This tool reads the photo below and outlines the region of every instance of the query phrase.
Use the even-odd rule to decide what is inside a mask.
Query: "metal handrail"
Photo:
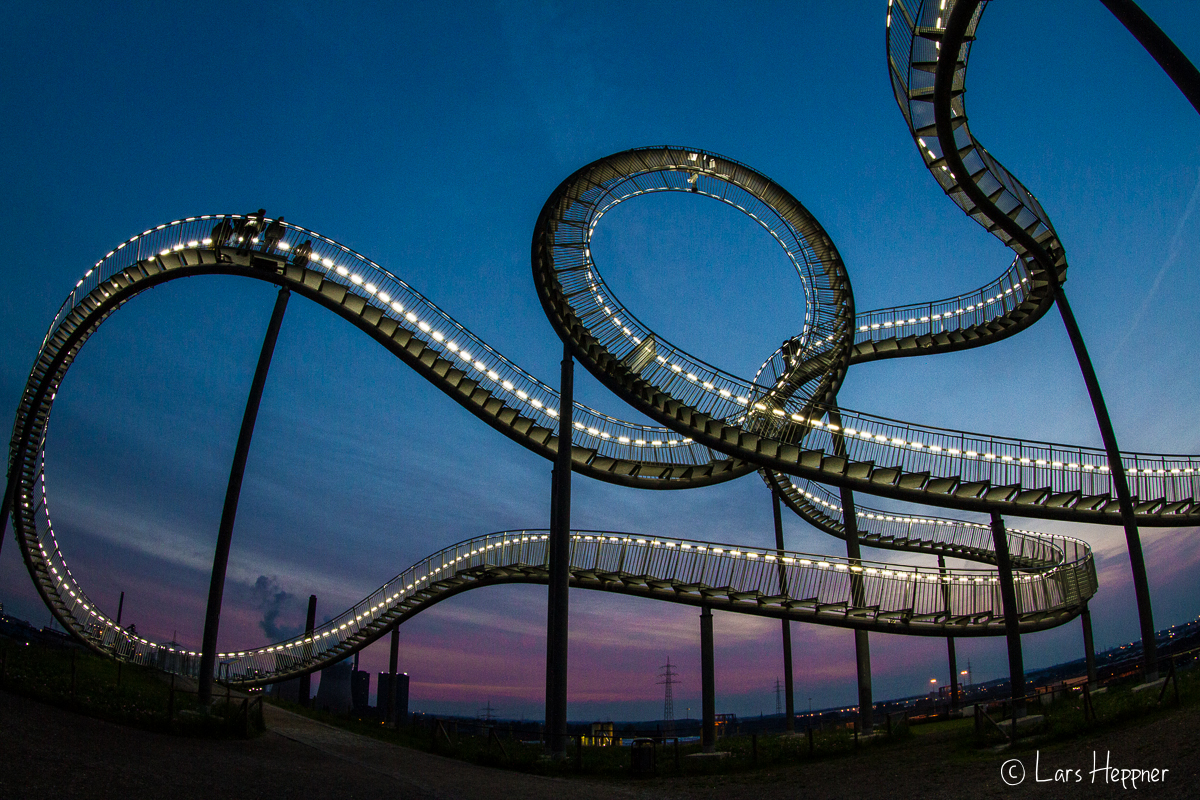
[[[1004,630],[995,621],[1003,614],[995,570],[929,568],[676,538],[647,536],[617,531],[573,531],[570,565],[575,573],[603,573],[606,580],[629,578],[674,583],[691,592],[714,588],[728,596],[744,594],[769,595],[777,606],[799,601],[815,608],[834,606],[851,613],[851,575],[862,587],[866,608],[876,615],[878,628],[893,629],[900,614],[907,624],[919,617],[964,618],[955,628],[962,636],[975,627],[988,627],[999,636]],[[231,683],[264,683],[315,669],[343,658],[383,634],[416,601],[415,610],[441,592],[461,591],[460,580],[483,569],[532,568],[522,579],[537,581],[547,564],[548,532],[541,530],[501,531],[465,540],[422,559],[313,632],[257,648],[217,654]],[[1048,615],[1080,607],[1095,591],[1095,570],[1090,550],[1075,559],[1038,572],[1023,573],[1015,577],[1020,610],[1023,615]],[[126,632],[80,599],[78,609],[88,612],[81,630],[94,645],[123,659],[191,676],[199,666],[199,652],[169,645],[159,645]],[[780,598],[780,574],[788,591]],[[728,610],[749,610],[734,604]]]

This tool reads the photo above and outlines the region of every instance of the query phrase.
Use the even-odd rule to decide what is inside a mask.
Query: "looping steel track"
[[[933,6],[901,0],[888,5],[888,61],[896,97],[927,168],[959,207],[1012,248],[1016,259],[992,283],[951,298],[856,314],[849,276],[834,243],[807,209],[775,182],[740,162],[697,148],[662,146],[623,151],[589,164],[566,179],[547,200],[533,230],[532,261],[536,288],[549,320],[581,364],[616,395],[663,427],[633,424],[577,403],[574,408],[573,469],[589,477],[631,487],[670,489],[703,486],[758,472],[794,511],[829,534],[842,535],[841,507],[826,485],[947,508],[1120,525],[1108,460],[1103,450],[979,434],[899,421],[836,407],[837,392],[850,365],[871,360],[948,352],[995,342],[1031,326],[1054,304],[1050,283],[1065,278],[1066,257],[1049,218],[1031,193],[971,137],[962,105],[962,84],[980,10],[975,10],[956,60],[949,110],[933,107],[943,18]],[[173,279],[212,274],[240,275],[287,287],[349,320],[461,405],[509,438],[548,459],[558,453],[558,392],[498,353],[397,277],[360,254],[311,230],[288,224],[277,248],[251,242],[241,251],[211,241],[219,214],[169,222],[132,238],[100,259],[78,282],[49,327],[22,398],[11,441],[9,468],[16,481],[13,522],[26,564],[43,598],[66,628],[100,652],[194,674],[199,655],[130,635],[93,605],[71,575],[54,535],[45,492],[44,443],[53,399],[77,352],[108,315],[142,291]],[[612,532],[579,531],[572,534],[572,585],[755,614],[912,635],[1002,635],[1005,627],[994,570],[936,570]],[[607,287],[590,250],[591,235],[606,213],[621,202],[660,190],[686,192],[731,205],[749,215],[779,243],[804,283],[805,326],[749,380],[720,371],[667,341],[639,321]],[[491,534],[441,550],[415,565],[312,634],[251,650],[220,654],[234,682],[262,685],[342,659],[429,605],[470,588],[507,582],[546,582],[546,535],[538,530]],[[1077,615],[1097,588],[1091,548],[1077,539],[1012,529],[1008,535],[1017,581],[1021,631],[1051,628]],[[903,516],[865,507],[857,509],[861,540],[875,546],[995,563],[989,528],[978,523],[928,516]],[[1200,456],[1121,454],[1135,494],[1138,525],[1200,524]],[[956,156],[970,173],[973,192],[964,191],[947,169],[935,116],[951,119]],[[997,208],[1011,224],[999,225],[985,212]],[[313,253],[298,259],[295,248],[307,240]],[[986,193],[988,210],[970,197]]]

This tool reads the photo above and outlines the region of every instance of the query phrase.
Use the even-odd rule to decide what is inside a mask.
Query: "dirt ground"
[[[1200,714],[1184,709],[1152,722],[1082,741],[1010,753],[965,753],[936,736],[917,735],[889,762],[868,751],[822,762],[731,776],[640,781],[554,779],[490,769],[390,745],[266,706],[268,733],[251,741],[220,741],[179,738],[127,728],[81,716],[0,691],[0,798],[264,798],[278,799],[323,796],[343,798],[606,798],[773,800],[777,798],[862,798],[1121,797],[1140,792],[1158,798],[1200,798]],[[1141,781],[1135,789],[1095,767],[1104,767],[1106,752],[1113,768],[1170,770],[1155,783]],[[1000,773],[1003,765],[1011,781],[1024,770],[1024,781],[1008,787]],[[1054,782],[1056,770],[1070,782]]]

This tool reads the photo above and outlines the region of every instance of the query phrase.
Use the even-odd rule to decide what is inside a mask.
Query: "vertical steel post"
[[[873,705],[869,637],[866,630],[856,628],[854,632],[859,705],[859,717],[864,734],[873,731]],[[861,554],[853,492],[849,487],[839,487],[843,518],[843,524],[847,548],[847,554],[852,566],[860,566]],[[843,428],[839,410],[835,405],[829,413],[829,420],[837,425],[837,430],[832,436],[835,454],[844,458],[848,457],[845,439],[841,432]],[[864,588],[860,571],[850,575],[852,605],[861,608],[865,606]]]
[[[1089,607],[1085,603],[1081,616],[1083,632],[1088,684],[1093,686],[1097,684],[1097,675],[1093,634]]]
[[[1085,383],[1102,438],[1125,532],[1133,576],[1143,647],[1144,672],[1148,681],[1158,676],[1154,623],[1148,582],[1130,489],[1112,423],[1087,349],[1064,292],[1057,262],[1062,255],[1060,251],[1050,252],[989,199],[971,177],[960,156],[950,110],[950,102],[958,69],[958,56],[969,25],[980,4],[980,0],[960,0],[954,6],[945,24],[935,76],[933,104],[937,137],[947,166],[963,192],[974,204],[976,209],[1013,240],[1013,246],[1023,249],[1043,271],[1045,280],[1050,284]],[[1122,10],[1128,11],[1129,3],[1114,3],[1122,8],[1110,8],[1120,19]]]
[[[211,700],[221,606],[230,546],[245,467],[262,393],[279,331],[290,294],[286,287],[280,287],[262,347],[247,402],[233,460],[218,533],[207,605],[198,680],[198,700],[204,708]]]
[[[116,624],[118,628],[121,626],[122,617],[123,613],[123,607],[125,591],[120,591],[119,603],[116,618]]]
[[[311,672],[305,672],[299,679],[297,701],[302,707],[309,707],[311,699]],[[305,638],[310,640],[315,629],[316,607],[317,599],[315,595],[310,595],[308,602],[306,617]]]
[[[1019,627],[1019,613],[1016,600],[1013,575],[1004,522],[999,512],[991,511],[991,524],[998,571],[998,577],[1005,620],[1011,687],[1011,696],[1014,701],[1014,715],[1024,716],[1024,702],[1018,699],[1024,697],[1024,682],[1023,659]]]
[[[394,627],[391,632],[390,642],[389,665],[390,681],[386,709],[386,721],[388,726],[398,726],[399,722],[396,713],[398,663],[398,643],[399,639],[398,628]]]
[[[1167,74],[1197,111],[1200,112],[1200,72],[1173,42],[1133,0],[1100,0],[1141,44]]]
[[[947,635],[947,647],[950,677],[951,697],[951,710],[957,710],[959,706],[959,686],[954,637]],[[944,555],[938,554],[938,560],[939,570],[943,579],[942,585],[944,605],[948,624],[951,613],[951,585],[945,580],[946,570]]]
[[[782,623],[782,634],[785,680],[786,731],[794,733],[794,693],[792,648],[790,620],[784,619]],[[781,594],[788,595],[788,588],[786,582],[786,568],[782,560],[784,547],[780,498],[772,490],[773,510],[776,543],[779,559],[778,564]]]
[[[16,474],[14,470],[7,480],[5,490],[2,501],[0,501],[0,552],[2,552],[3,543],[7,528],[8,521],[12,511],[13,501],[16,491]]]
[[[702,710],[701,744],[704,752],[711,752],[715,751],[716,735],[715,704],[715,675],[713,621],[710,606],[704,605],[700,616],[701,624]]]
[[[871,668],[869,638],[867,631],[862,629],[854,629],[858,686],[859,716],[863,733],[870,733],[873,729],[873,705]],[[840,487],[840,494],[847,547],[847,554],[853,566],[860,562],[861,556],[853,492],[848,487]],[[852,602],[857,608],[865,606],[864,589],[860,573],[853,573],[850,578],[851,584]]]
[[[547,664],[546,709],[547,743],[552,757],[557,760],[566,759],[567,734],[568,595],[570,572],[570,519],[573,410],[573,357],[569,345],[565,341],[561,367],[558,450],[555,461],[551,517],[552,521],[548,550]]]
[[[1144,669],[1147,681],[1157,678],[1157,658],[1152,606],[1144,557],[1125,468],[1121,458],[1115,434],[1095,372],[1082,337],[1057,274],[1052,274],[1051,281],[1059,311],[1075,351],[1089,394],[1108,457],[1111,475],[1118,498],[1120,514],[1125,533],[1139,615],[1139,625],[1142,639]]]

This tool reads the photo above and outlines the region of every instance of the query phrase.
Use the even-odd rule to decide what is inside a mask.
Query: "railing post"
[[[205,619],[198,682],[198,702],[205,709],[211,700],[221,606],[230,546],[244,472],[259,405],[277,338],[290,293],[286,287],[282,287],[279,291],[262,347],[248,397],[231,469],[216,545]]]

